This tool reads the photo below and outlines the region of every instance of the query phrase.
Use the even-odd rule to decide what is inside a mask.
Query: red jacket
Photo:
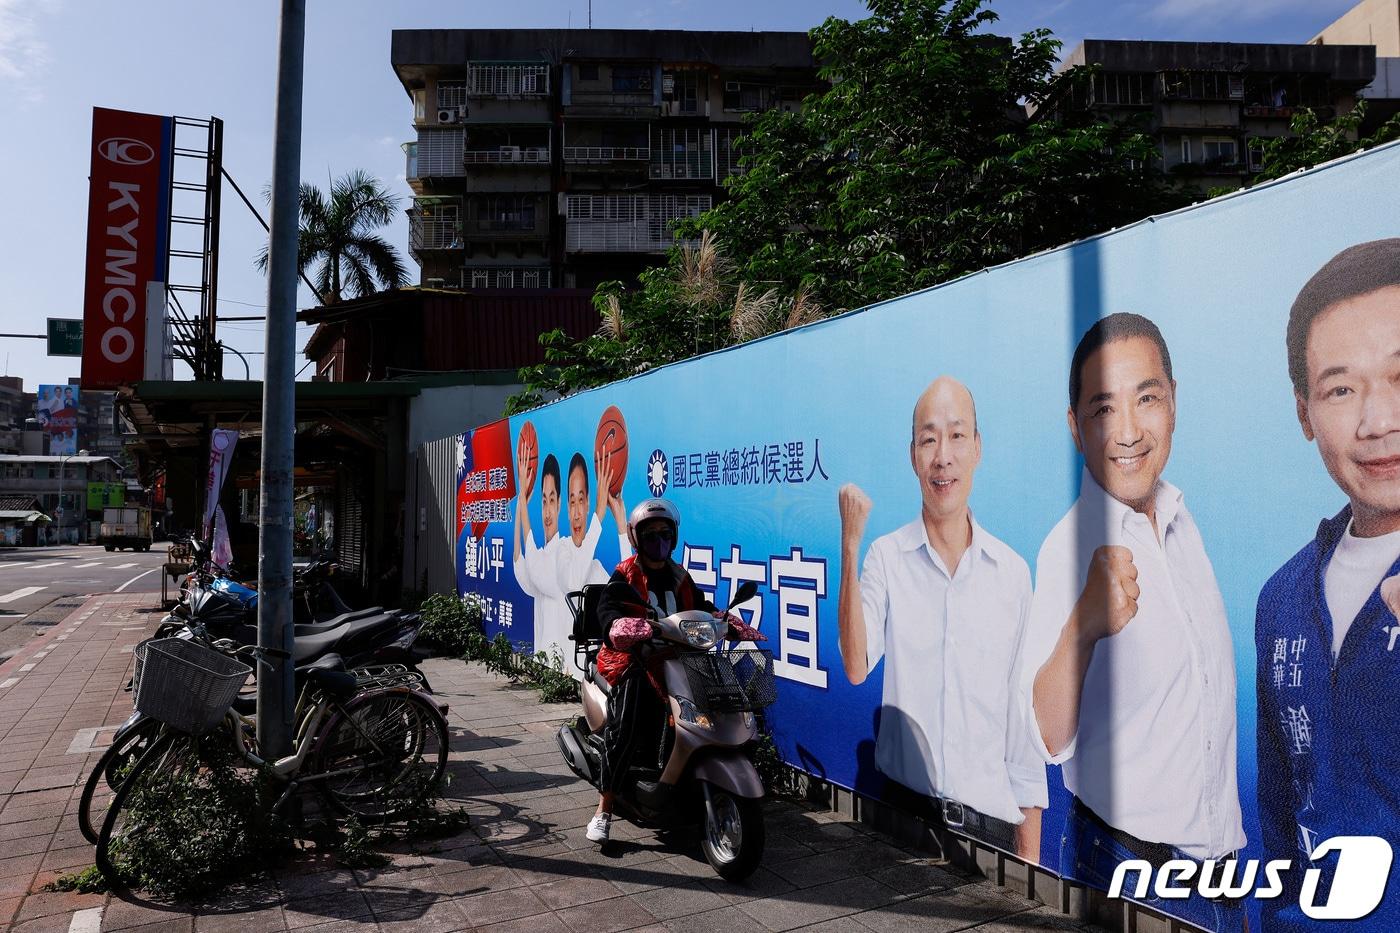
[[[600,611],[606,606],[612,617],[604,620],[604,644],[599,650],[596,660],[598,670],[611,685],[616,685],[636,658],[631,652],[612,647],[608,632],[614,619],[632,616],[646,618],[651,610],[650,596],[644,569],[637,557],[633,556],[621,561],[608,584]],[[713,612],[713,607],[704,598],[686,570],[673,562],[670,567],[676,578],[676,603],[678,612],[703,607]],[[663,690],[654,672],[648,671],[657,690]]]

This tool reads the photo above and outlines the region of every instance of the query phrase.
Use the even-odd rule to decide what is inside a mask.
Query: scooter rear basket
[[[681,657],[691,691],[691,699],[702,712],[723,713],[762,710],[776,701],[776,688],[771,651],[763,649],[745,649],[731,651],[688,654]]]

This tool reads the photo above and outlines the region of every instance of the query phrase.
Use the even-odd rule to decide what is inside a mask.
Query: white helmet
[[[637,530],[640,525],[649,520],[661,519],[670,523],[673,533],[678,541],[680,517],[679,510],[670,500],[663,498],[650,498],[638,504],[630,513],[628,521],[628,538],[634,550],[638,550]]]

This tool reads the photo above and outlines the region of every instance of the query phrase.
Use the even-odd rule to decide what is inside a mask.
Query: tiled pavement
[[[595,793],[571,775],[559,757],[552,733],[573,707],[537,704],[535,695],[461,662],[434,661],[425,666],[437,691],[451,706],[451,774],[447,797],[472,813],[471,827],[456,837],[398,853],[386,869],[349,871],[310,855],[214,902],[192,906],[91,895],[42,893],[41,886],[64,872],[92,864],[92,851],[77,832],[75,812],[82,781],[114,726],[128,714],[131,697],[121,691],[130,663],[130,649],[155,622],[150,596],[109,595],[94,598],[0,668],[0,924],[25,933],[133,929],[158,931],[297,930],[527,931],[531,933],[611,933],[624,930],[760,932],[798,929],[862,933],[1087,929],[1067,917],[882,838],[865,826],[789,801],[769,803],[764,866],[746,883],[732,884],[715,877],[691,838],[666,842],[624,823],[614,826],[619,840],[602,852],[583,838],[583,826],[596,801]]]

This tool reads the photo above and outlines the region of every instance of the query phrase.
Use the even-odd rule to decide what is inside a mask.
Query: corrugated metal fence
[[[455,509],[456,437],[448,437],[422,444],[410,455],[408,487],[406,497],[406,533],[404,537],[404,588],[425,593],[455,593]]]

